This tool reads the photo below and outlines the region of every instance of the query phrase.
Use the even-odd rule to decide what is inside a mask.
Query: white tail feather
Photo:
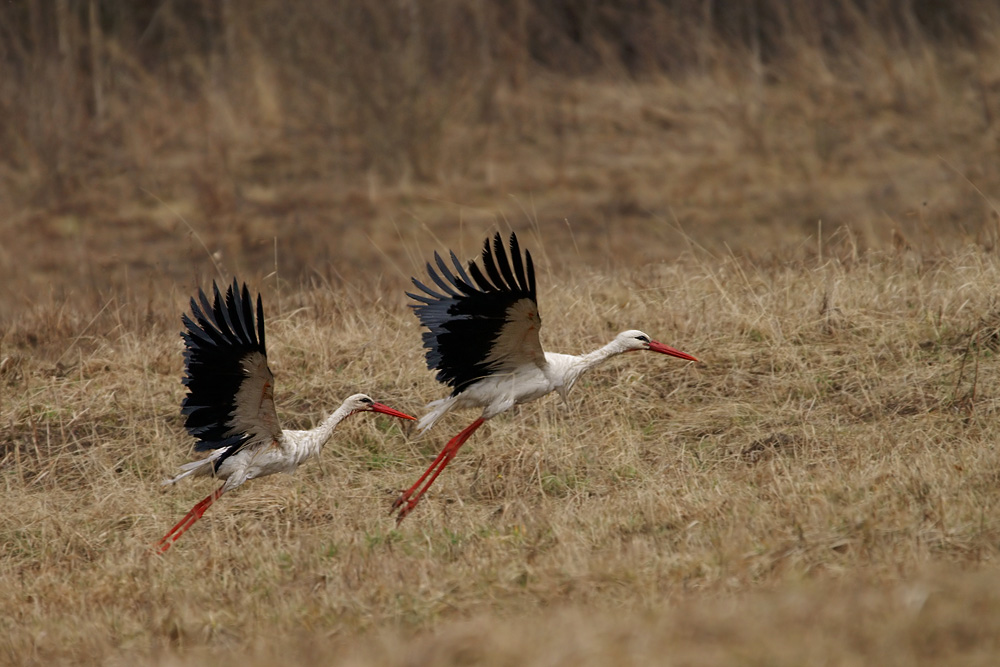
[[[179,467],[183,472],[173,478],[167,479],[162,482],[163,485],[173,484],[189,476],[196,475],[194,476],[210,475],[214,472],[213,467],[214,462],[225,453],[226,449],[220,449],[214,451],[211,455],[203,459],[183,464]]]
[[[420,434],[422,434],[432,427],[437,420],[453,408],[457,400],[456,396],[449,396],[444,398],[433,401],[426,406],[430,411],[421,417],[417,426]]]

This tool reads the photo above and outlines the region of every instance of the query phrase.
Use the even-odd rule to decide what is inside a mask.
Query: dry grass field
[[[348,2],[276,24],[277,3],[260,2],[256,12],[207,16],[207,36],[183,31],[182,11],[166,2],[132,35],[124,15],[97,2],[32,2],[1,10],[4,57],[0,68],[0,285],[0,663],[144,665],[391,664],[576,665],[892,665],[995,664],[1000,648],[1000,368],[1000,169],[996,115],[1000,108],[1000,20],[985,2],[975,31],[938,34],[918,15],[858,17],[843,44],[790,9],[796,39],[727,44],[720,32],[669,58],[650,35],[668,24],[662,16],[631,33],[631,57],[611,57],[604,12],[573,66],[556,67],[537,40],[530,49],[516,40],[518,25],[565,48],[524,2],[513,28],[495,29],[465,1],[411,4],[440,13],[423,44],[384,15],[353,15]],[[487,233],[514,228],[536,259],[546,348],[581,353],[633,326],[700,358],[698,365],[652,355],[627,355],[584,377],[566,405],[553,396],[494,419],[470,440],[411,516],[397,528],[388,506],[474,413],[451,414],[424,437],[393,419],[364,415],[343,423],[324,452],[293,475],[258,479],[221,499],[164,557],[150,555],[150,546],[215,484],[204,479],[160,486],[192,452],[182,421],[180,316],[197,287],[237,275],[263,293],[276,402],[286,428],[309,428],[355,390],[413,414],[444,392],[423,365],[419,328],[402,291],[436,249],[472,258]],[[491,40],[445,39],[451,60],[426,44],[460,34],[466,19]],[[214,4],[178,3],[211,14]]]

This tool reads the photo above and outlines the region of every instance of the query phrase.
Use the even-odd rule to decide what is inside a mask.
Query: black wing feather
[[[467,286],[471,284],[471,281],[468,275],[465,271],[464,268],[453,251],[450,251],[450,257],[463,284]]]
[[[502,278],[502,283],[497,283],[497,287],[511,289],[517,285],[502,241],[498,234],[494,240],[494,254],[499,272]]]
[[[234,280],[233,288],[235,300],[226,302],[231,312],[235,310],[235,315],[234,319],[238,321],[244,338],[257,345],[256,333],[252,321],[253,310],[248,289],[245,284],[241,291]],[[251,321],[248,325],[247,321],[248,317]]]
[[[530,293],[534,294],[536,290],[536,285],[534,269],[532,259],[530,253],[526,249],[525,253],[526,269],[528,284],[528,289]]]
[[[428,368],[438,371],[435,379],[453,388],[452,394],[456,395],[478,380],[497,372],[503,365],[503,360],[496,358],[495,345],[509,322],[509,310],[521,300],[530,299],[537,318],[537,301],[534,276],[530,253],[522,260],[515,233],[509,238],[512,257],[508,260],[501,235],[497,233],[492,239],[485,239],[482,255],[483,272],[474,260],[469,262],[467,273],[453,252],[449,254],[457,272],[453,274],[442,259],[435,253],[437,270],[429,264],[427,268],[430,278],[445,294],[439,293],[415,278],[411,282],[425,294],[406,293],[418,303],[410,305],[426,330],[422,335]],[[534,344],[537,348],[537,329],[534,333]]]
[[[210,304],[203,290],[199,289],[199,302],[191,298],[191,317],[182,314],[185,368],[183,383],[189,390],[182,403],[181,414],[186,417],[185,427],[196,440],[195,450],[202,451],[229,449],[215,464],[216,469],[227,456],[235,452],[255,434],[250,432],[233,432],[231,421],[237,410],[236,397],[247,376],[243,363],[248,355],[258,352],[266,359],[262,302],[259,294],[257,299],[256,326],[252,299],[245,284],[241,290],[235,280],[224,298],[213,281],[214,304]]]
[[[445,271],[441,271],[444,278],[436,272],[429,262],[427,263],[426,268],[432,280],[442,291],[446,295],[457,298],[458,294],[454,289],[453,285],[451,285],[444,279],[454,282],[454,277]],[[435,256],[438,261],[439,267],[443,265],[439,256],[435,252]]]
[[[266,355],[265,329],[264,326],[264,315],[261,296],[258,292],[256,308],[257,308],[258,345],[260,351]]]
[[[490,282],[493,288],[499,290],[505,286],[503,279],[497,266],[497,262],[491,250],[488,238],[484,243],[482,254],[484,268],[490,279]],[[499,247],[501,252],[503,252],[503,246],[499,234],[495,235],[493,247],[495,248]]]
[[[436,292],[424,284],[412,277],[411,281],[419,288],[429,295],[429,297],[420,296],[407,293],[410,297],[417,299],[427,300],[428,303],[449,298],[448,296]]]
[[[515,280],[517,284],[528,285],[525,275],[525,271],[521,256],[521,252],[519,246],[516,236],[512,235],[510,239],[510,252],[513,265]],[[532,279],[534,278],[532,271]],[[533,290],[533,286],[530,288]]]
[[[227,331],[238,336],[237,332],[230,317],[230,311],[227,305],[227,301],[231,302],[232,298],[232,289],[228,290],[228,296],[224,300],[218,288],[213,281],[213,289],[215,297],[213,308],[215,312],[214,317],[216,324],[220,325],[220,330]]]
[[[450,295],[456,297],[460,295],[455,290],[456,277],[452,273],[450,269],[438,253],[435,251],[435,259],[441,275],[447,283],[449,288],[446,292]]]

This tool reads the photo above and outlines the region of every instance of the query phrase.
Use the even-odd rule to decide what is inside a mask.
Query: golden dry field
[[[0,663],[24,665],[382,665],[992,665],[1000,652],[1000,369],[1000,119],[1000,16],[990,3],[969,3],[970,15],[925,4],[833,2],[816,18],[777,0],[758,2],[759,14],[619,10],[601,3],[497,4],[451,0],[363,10],[335,1],[308,12],[267,0],[239,13],[230,3],[37,2],[0,11],[0,479]],[[163,557],[150,546],[217,483],[202,479],[160,486],[193,452],[181,416],[181,314],[197,288],[238,277],[263,294],[276,403],[285,428],[309,428],[356,390],[414,415],[445,392],[424,365],[419,328],[403,292],[436,249],[472,259],[489,233],[514,229],[535,258],[545,348],[574,354],[594,349],[625,328],[637,328],[702,360],[695,364],[656,355],[626,355],[585,376],[564,405],[555,395],[498,416],[472,438],[412,514],[397,528],[388,507],[475,412],[454,412],[423,437],[397,420],[364,414],[342,424],[322,454],[296,472],[255,480],[225,496]]]

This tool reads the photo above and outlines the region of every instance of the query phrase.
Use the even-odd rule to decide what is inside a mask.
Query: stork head
[[[618,334],[615,340],[621,348],[623,352],[647,350],[660,353],[690,361],[699,361],[694,357],[676,349],[651,339],[648,335],[641,331],[637,330],[628,330]]]
[[[343,405],[349,409],[351,414],[358,412],[370,411],[384,414],[403,419],[415,420],[416,418],[387,406],[381,403],[376,402],[370,397],[361,393],[350,396],[345,401]]]

